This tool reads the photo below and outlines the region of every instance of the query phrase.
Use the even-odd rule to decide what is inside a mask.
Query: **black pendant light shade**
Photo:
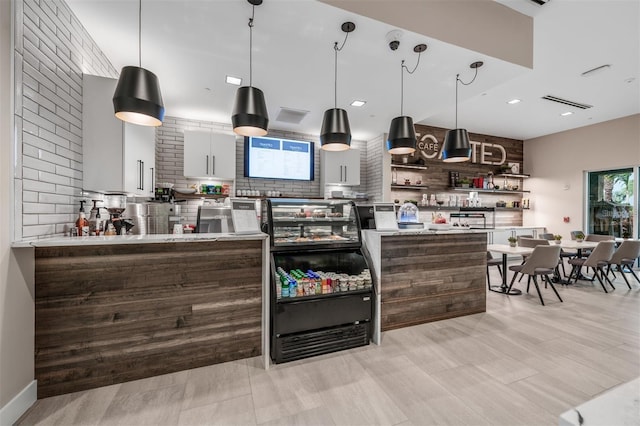
[[[408,116],[400,116],[395,118],[391,121],[386,147],[390,154],[398,155],[403,154],[409,154],[416,151],[416,136],[412,118]]]
[[[234,107],[232,113],[232,123],[234,133],[244,136],[263,136],[267,134],[268,124],[269,121],[267,109],[263,92],[258,88],[250,86],[244,86],[237,89]]]
[[[165,111],[161,94],[158,78],[154,73],[143,68],[134,66],[126,66],[122,68],[113,98],[113,103],[116,117],[124,121],[140,125],[151,126],[161,126]]]
[[[442,160],[445,162],[460,162],[469,161],[471,156],[471,149],[467,130],[463,129],[454,129],[452,130],[448,130],[445,136],[444,144],[442,152]]]
[[[321,128],[320,140],[322,149],[328,151],[341,151],[350,149],[351,137],[350,126],[347,111],[339,108],[333,108],[325,111]]]

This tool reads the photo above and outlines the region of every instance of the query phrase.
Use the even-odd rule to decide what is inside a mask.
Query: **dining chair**
[[[608,292],[603,282],[604,278],[614,290],[615,288],[604,271],[604,267],[608,265],[615,251],[615,241],[601,241],[587,258],[574,258],[569,260],[569,264],[573,265],[568,280],[569,284],[574,277],[574,284],[580,278],[582,266],[594,269],[594,274],[590,281],[594,281],[596,277],[606,294]]]
[[[539,236],[540,239],[551,240],[549,241],[554,240],[554,234],[552,233],[543,233],[539,234]]]
[[[615,237],[611,235],[593,234],[587,234],[584,240],[587,241],[597,242],[604,241],[614,241]],[[586,250],[582,250],[582,257],[586,258],[587,257],[591,254],[592,250],[590,249],[584,249]]]
[[[501,267],[502,265],[502,260],[497,258],[494,258],[491,253],[487,250],[487,269],[486,267],[487,281],[488,289],[491,290],[490,276],[489,267],[492,266],[496,266],[499,272],[501,277],[502,277],[503,272]]]
[[[637,258],[640,257],[640,241],[636,240],[624,240],[614,253],[609,262],[607,268],[607,275],[611,272],[615,274],[611,269],[612,266],[616,266],[616,268],[621,274],[630,290],[631,287],[625,273],[625,268],[631,273],[639,284],[640,280],[633,270],[632,266]]]
[[[510,270],[514,271],[514,275],[511,281],[507,294],[510,292],[515,280],[517,273],[528,275],[527,288],[527,294],[529,291],[530,282],[533,280],[535,287],[541,303],[544,307],[544,301],[538,283],[537,276],[540,276],[545,285],[549,284],[560,301],[563,302],[552,281],[549,277],[554,271],[558,264],[561,248],[556,245],[537,245],[524,264],[520,265],[514,265],[509,267]]]
[[[549,240],[543,239],[538,239],[530,237],[520,236],[522,237],[518,237],[518,246],[530,248],[534,248],[540,245],[549,245]],[[526,262],[530,254],[522,254],[523,259],[522,264]],[[520,282],[525,275],[521,275],[518,282]]]

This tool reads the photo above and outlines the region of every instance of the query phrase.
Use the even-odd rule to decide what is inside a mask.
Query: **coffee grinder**
[[[104,204],[110,215],[110,219],[106,222],[104,235],[125,235],[129,230],[133,228],[134,224],[132,221],[121,217],[126,207],[126,194],[105,194]]]

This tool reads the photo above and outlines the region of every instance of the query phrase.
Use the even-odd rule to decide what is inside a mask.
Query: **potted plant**
[[[508,239],[510,247],[516,247],[517,239],[516,237],[509,237]]]
[[[554,234],[556,235],[553,235],[554,240],[556,244],[560,244],[561,242],[562,236],[558,234]]]
[[[583,241],[585,237],[584,233],[580,232],[576,232],[578,233],[575,233],[575,238],[578,243],[582,242]]]
[[[469,186],[471,182],[468,178],[461,178],[459,182],[461,187],[464,188],[469,188]]]

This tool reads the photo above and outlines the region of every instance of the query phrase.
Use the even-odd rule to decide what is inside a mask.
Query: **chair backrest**
[[[615,251],[615,241],[601,241],[591,253],[584,263],[584,266],[593,267],[597,267],[599,262],[604,261],[608,262],[612,257]]]
[[[558,245],[540,245],[535,247],[533,251],[523,266],[521,272],[524,274],[531,274],[538,268],[542,268],[553,269],[558,265],[561,247]]]
[[[597,242],[602,241],[612,241],[616,238],[614,236],[610,235],[592,234],[590,234],[585,237],[585,241],[593,241]]]
[[[580,234],[584,235],[584,233],[582,231],[578,230],[574,231],[570,231],[570,236],[572,240],[576,240],[576,235]]]
[[[610,263],[620,265],[621,261],[625,259],[633,260],[637,259],[640,255],[640,241],[636,240],[625,240],[617,249],[611,258]]]
[[[549,245],[549,240],[543,239],[539,239],[520,237],[518,240],[518,245],[522,247],[529,247],[531,248],[536,247],[540,245]]]
[[[539,234],[539,236],[540,239],[550,240],[554,240],[554,234],[552,233],[543,233]]]

